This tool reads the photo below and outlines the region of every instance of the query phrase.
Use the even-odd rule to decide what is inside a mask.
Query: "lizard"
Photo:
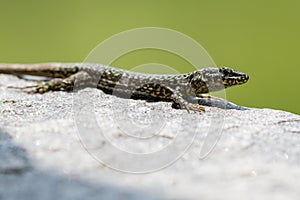
[[[250,77],[246,74],[227,67],[212,67],[200,69],[186,74],[150,74],[134,72],[94,63],[49,63],[27,64],[6,64],[4,63],[0,65],[0,73],[6,74],[23,75],[28,75],[41,76],[51,78],[49,81],[44,81],[31,86],[23,87],[18,87],[10,86],[13,88],[24,90],[28,93],[43,93],[51,91],[71,91],[76,87],[84,88],[87,87],[93,87],[101,90],[107,94],[114,95],[123,98],[140,99],[148,101],[161,101],[172,102],[172,107],[178,109],[184,109],[188,111],[205,111],[205,106],[212,106],[227,109],[245,110],[248,108],[239,106],[226,100],[208,95],[207,93],[224,89],[229,87],[246,83]]]

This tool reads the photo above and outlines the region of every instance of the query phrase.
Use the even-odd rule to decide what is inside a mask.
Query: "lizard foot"
[[[205,107],[198,104],[185,103],[180,105],[181,104],[175,103],[173,101],[172,108],[178,109],[182,109],[187,110],[190,114],[190,111],[198,112],[202,112],[205,111]]]

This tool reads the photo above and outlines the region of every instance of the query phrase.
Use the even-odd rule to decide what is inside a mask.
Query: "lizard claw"
[[[188,113],[190,113],[190,111],[198,112],[202,112],[205,111],[205,107],[202,106],[198,104],[186,103],[185,103],[181,105],[175,104],[174,103],[172,107],[178,109],[182,109],[187,110]]]
[[[196,112],[201,112],[205,111],[205,107],[202,106],[197,104],[190,104],[190,103],[186,105],[185,108],[189,113],[190,110]]]

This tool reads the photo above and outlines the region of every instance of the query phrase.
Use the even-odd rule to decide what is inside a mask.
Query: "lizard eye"
[[[219,69],[219,72],[223,74],[223,75],[227,75],[233,72],[234,71],[230,68],[226,67],[223,67]]]

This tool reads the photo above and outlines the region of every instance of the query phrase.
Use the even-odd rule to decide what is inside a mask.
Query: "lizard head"
[[[192,73],[191,76],[190,82],[193,89],[196,94],[206,93],[221,90],[225,88],[229,87],[246,83],[248,81],[249,77],[247,74],[237,71],[227,67],[224,67],[220,68],[206,68],[198,70]]]
[[[225,87],[225,88],[236,85],[240,85],[245,83],[249,80],[249,76],[246,74],[232,69],[227,67],[223,67],[219,69],[220,75],[222,76],[223,84]]]

